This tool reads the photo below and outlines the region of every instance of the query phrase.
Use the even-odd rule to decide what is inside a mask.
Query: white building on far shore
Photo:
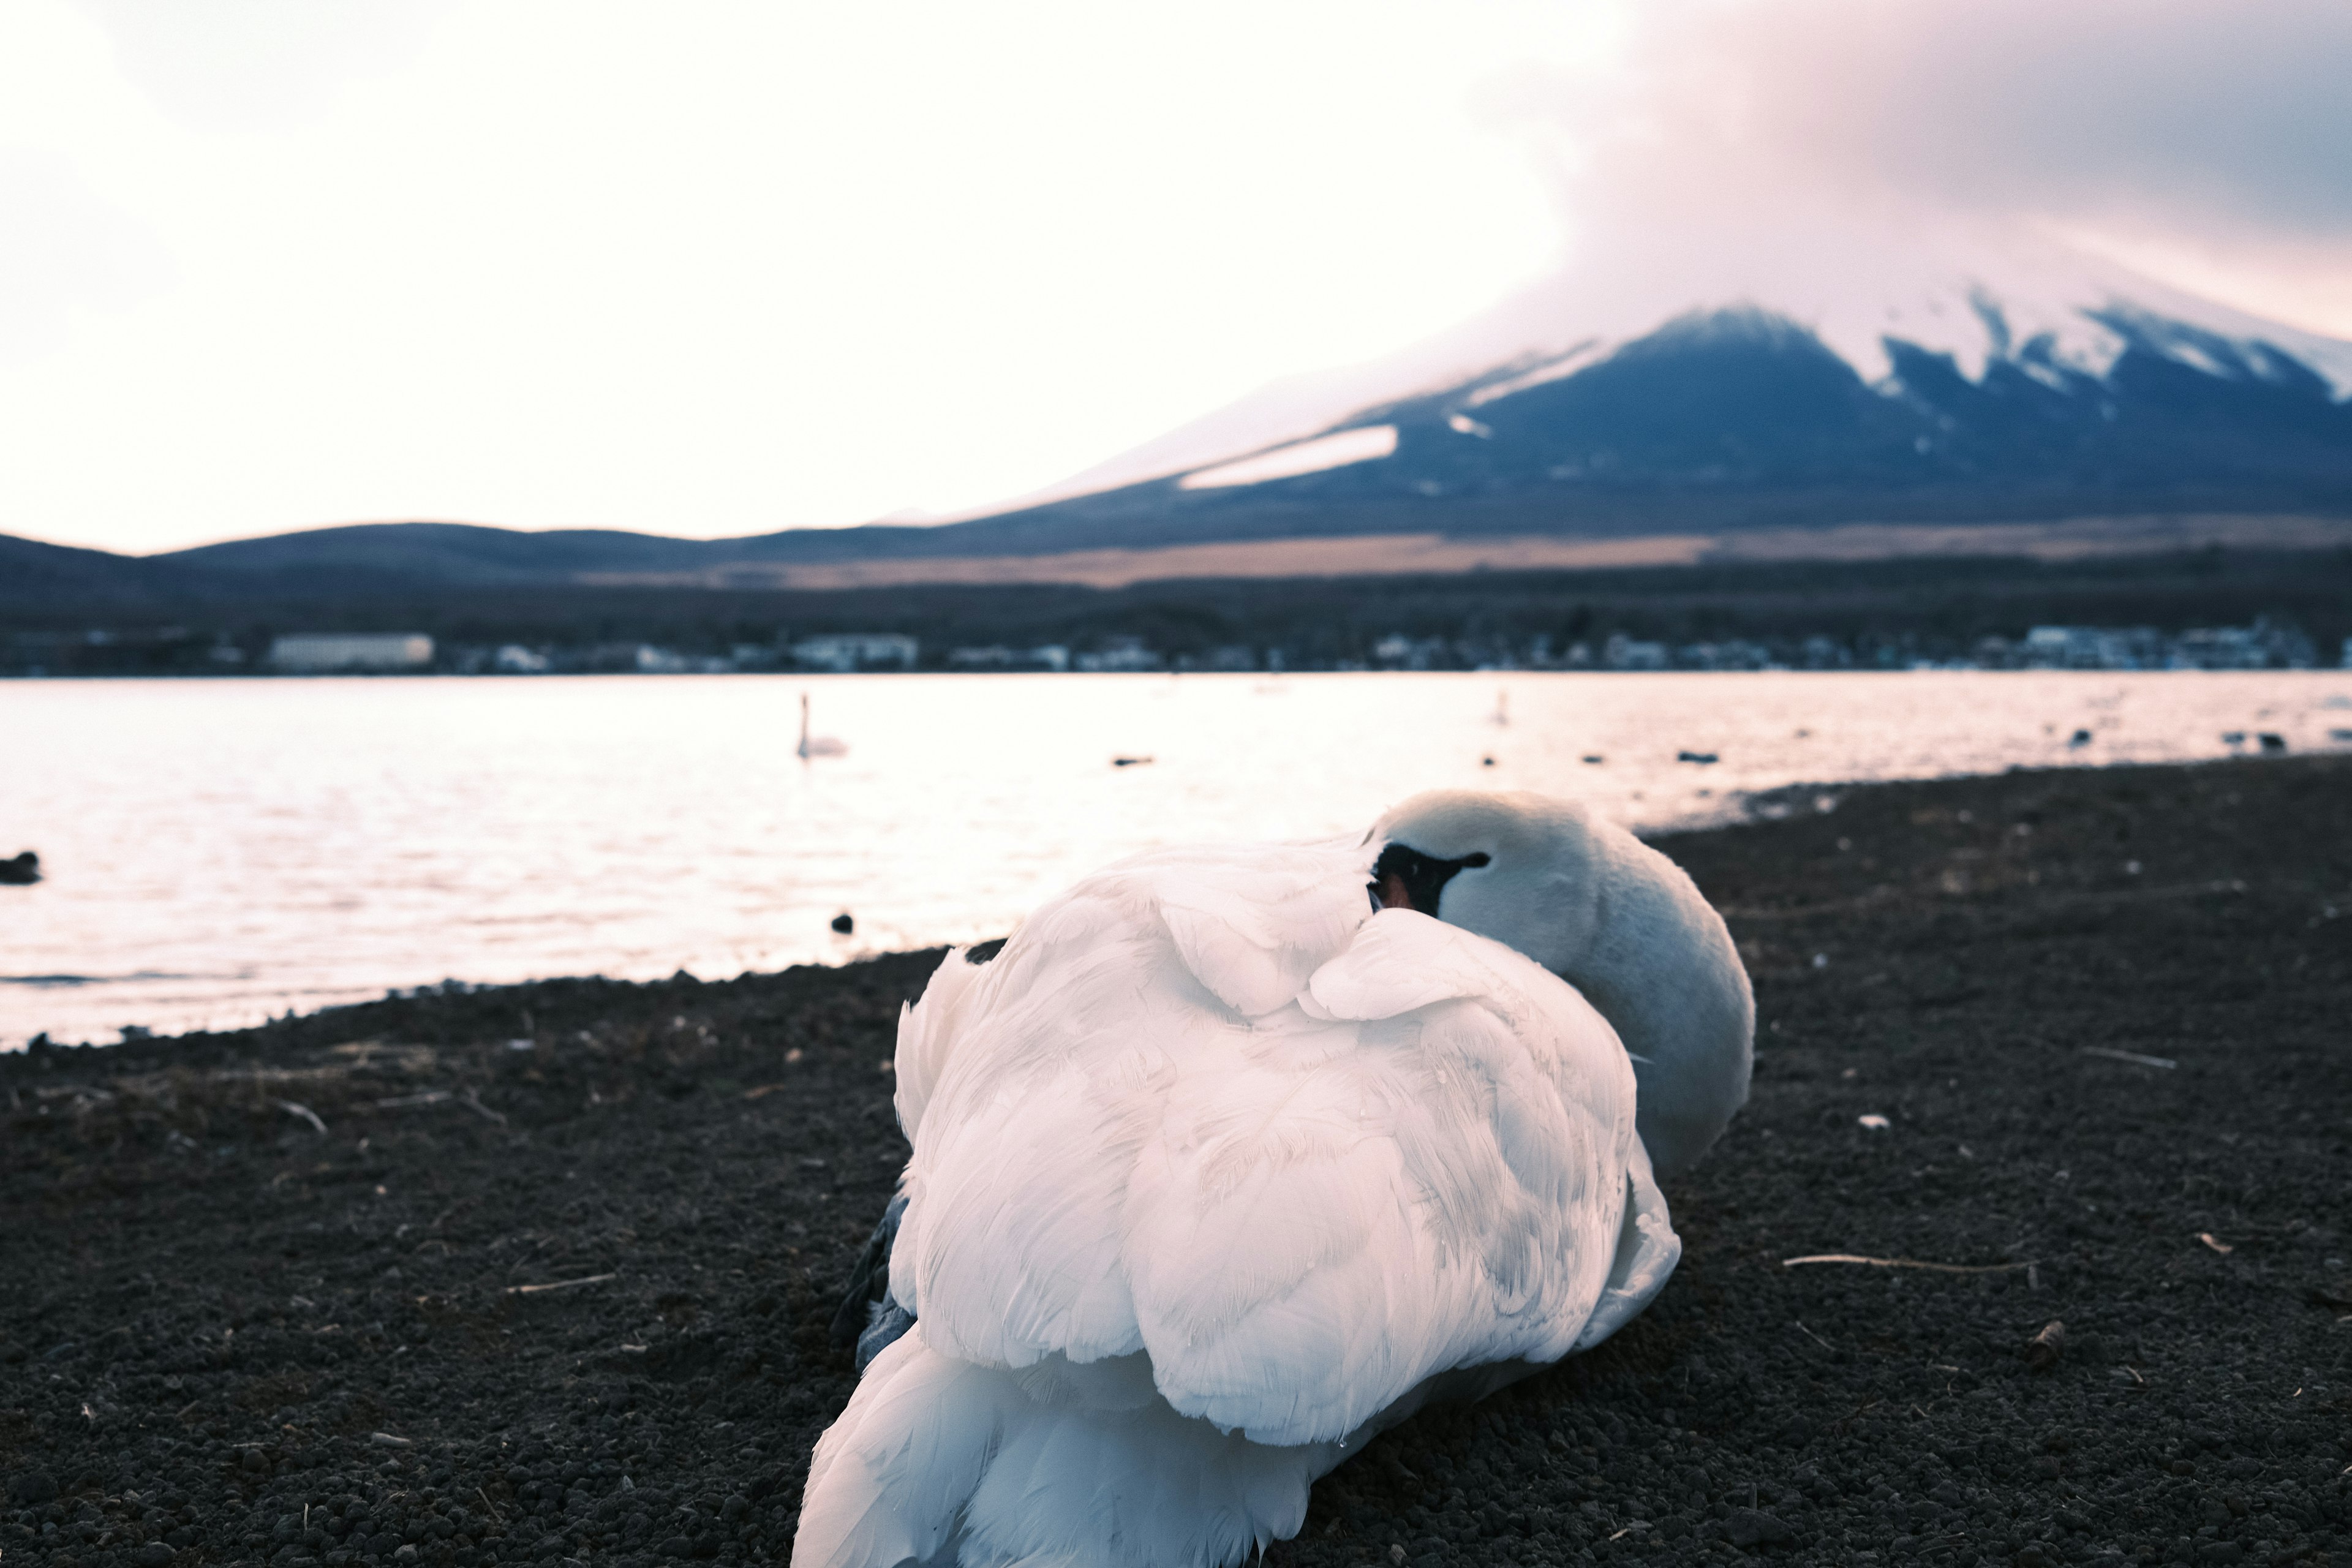
[[[914,668],[919,648],[916,639],[899,634],[835,634],[805,637],[792,645],[791,654],[800,668],[844,672],[886,668]]]
[[[435,639],[425,634],[307,634],[275,637],[266,662],[279,672],[310,674],[358,671],[392,672],[429,669],[435,657]]]

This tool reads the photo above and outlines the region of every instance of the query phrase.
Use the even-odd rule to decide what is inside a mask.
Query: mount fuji
[[[1370,364],[1288,379],[1042,492],[940,524],[808,529],[711,542],[593,530],[531,533],[454,523],[358,524],[205,546],[139,563],[32,545],[24,581],[106,570],[118,595],[155,591],[124,574],[163,567],[214,596],[278,586],[520,583],[807,589],[1055,581],[1112,586],[1154,577],[1304,577],[1826,556],[2106,553],[2225,543],[2290,551],[2352,546],[2352,344],[2196,298],[2039,235],[1967,228],[1946,220],[1781,211],[1769,222],[1698,211],[1643,226],[1637,244],[1591,243],[1566,267],[1440,337]]]
[[[1614,535],[1897,522],[1959,523],[2188,512],[2352,514],[2352,344],[2200,300],[2048,238],[1938,224],[1842,223],[1815,216],[1803,224],[1664,226],[1642,246],[1603,248],[1435,340],[1375,363],[1286,381],[950,534],[1021,536],[1031,550],[1391,532]]]

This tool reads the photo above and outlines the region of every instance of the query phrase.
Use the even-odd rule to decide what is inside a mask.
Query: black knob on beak
[[[1405,908],[1437,917],[1442,892],[1447,881],[1463,869],[1487,866],[1492,857],[1481,851],[1455,859],[1436,858],[1400,844],[1391,844],[1383,849],[1374,865],[1368,891],[1374,908]]]

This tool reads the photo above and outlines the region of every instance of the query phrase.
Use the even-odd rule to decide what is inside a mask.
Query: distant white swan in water
[[[848,749],[845,742],[833,737],[813,736],[810,731],[810,698],[804,691],[800,697],[801,717],[801,729],[796,755],[803,759],[820,756],[838,756],[846,754]]]
[[[1039,1563],[1223,1568],[1301,1527],[1311,1482],[1433,1397],[1478,1397],[1615,1332],[1664,1286],[1681,1251],[1655,1177],[1695,1162],[1746,1098],[1754,1016],[1748,979],[1720,920],[1666,858],[1571,803],[1447,791],[1408,800],[1358,843],[1195,847],[1150,852],[1097,873],[1034,913],[987,964],[951,952],[899,1026],[895,1105],[913,1151],[899,1193],[859,1268],[888,1281],[863,1344],[865,1376],[813,1457],[793,1557],[804,1568]],[[867,1315],[863,1279],[844,1310],[854,1328]]]

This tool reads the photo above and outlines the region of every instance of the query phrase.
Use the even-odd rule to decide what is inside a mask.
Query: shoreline
[[[2326,1562],[2352,1511],[2352,1242],[2335,1198],[2352,1152],[2352,758],[2070,770],[1834,787],[1838,806],[1660,838],[1726,913],[1758,985],[1760,1049],[1754,1097],[1713,1155],[1669,1193],[1685,1261],[1653,1309],[1611,1342],[1479,1405],[1429,1410],[1318,1484],[1305,1531],[1266,1553],[1278,1565],[1790,1560]],[[553,981],[358,1004],[234,1032],[0,1056],[0,1552],[58,1565],[766,1562],[786,1557],[810,1445],[848,1394],[850,1364],[824,1334],[835,1298],[906,1153],[887,1109],[896,1012],[936,964],[939,950],[713,982]],[[1946,1265],[1979,1273],[1783,1261],[1824,1253]]]

